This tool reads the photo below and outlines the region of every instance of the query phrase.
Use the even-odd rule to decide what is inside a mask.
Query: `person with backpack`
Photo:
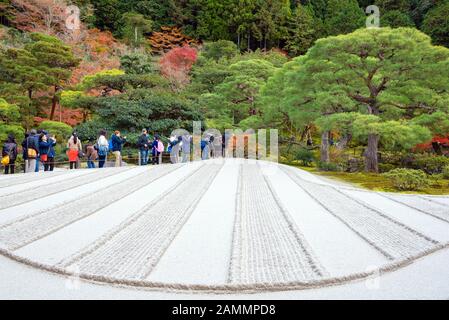
[[[140,157],[140,165],[147,165],[148,163],[150,142],[148,135],[147,129],[143,129],[142,131],[142,135],[140,136],[138,140],[137,145],[139,149]]]
[[[54,142],[51,138],[50,141],[47,136],[48,135],[43,132],[39,135],[39,152],[40,156],[39,161],[41,161],[44,165],[44,172],[49,171],[50,165],[49,160],[49,156],[50,148],[53,146]]]
[[[18,150],[14,135],[9,133],[7,141],[3,146],[2,153],[2,163],[5,167],[5,175],[12,174],[16,173],[15,172],[15,162],[17,158]]]
[[[39,153],[39,148],[38,139],[36,139],[37,135],[37,131],[34,129],[32,129],[29,136],[27,137],[25,145],[27,153],[27,160],[28,160],[26,172],[29,173],[36,172],[36,163]]]
[[[164,146],[158,134],[155,134],[153,143],[152,144],[152,164],[154,165],[163,163],[162,162],[162,155],[164,150]]]
[[[121,134],[120,131],[116,130],[112,136],[111,138],[112,144],[112,152],[114,153],[115,159],[115,167],[121,167],[122,163],[122,155],[121,157],[122,146],[126,141],[126,137],[121,138]]]
[[[99,168],[103,168],[106,162],[106,159],[109,152],[109,143],[106,137],[107,133],[104,129],[99,132],[99,138],[97,139],[96,150],[98,151],[99,167]]]
[[[67,143],[68,152],[68,156],[70,164],[70,169],[77,169],[78,167],[78,161],[80,154],[81,151],[82,153],[82,145],[80,140],[78,137],[76,132],[73,132],[72,136],[70,138]]]
[[[88,144],[86,148],[86,152],[87,164],[89,169],[95,169],[95,162],[98,158],[98,153],[94,145],[94,141],[95,140],[91,139]]]

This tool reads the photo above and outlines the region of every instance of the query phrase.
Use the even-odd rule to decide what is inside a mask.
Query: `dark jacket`
[[[158,147],[158,140],[154,140],[151,145],[152,147],[152,154],[155,155],[159,155],[159,152],[157,151]]]
[[[137,144],[138,148],[142,151],[147,150],[149,150],[150,143],[148,137],[148,135],[142,134],[139,138]],[[146,148],[145,146],[146,144]]]
[[[122,150],[122,146],[126,141],[126,139],[119,137],[114,134],[111,139],[112,139],[112,150],[113,152],[120,151]]]
[[[28,159],[27,150],[27,138],[25,138],[22,142],[21,144],[22,148],[22,152],[23,160],[27,160]]]
[[[17,148],[17,144],[12,142],[8,142],[4,144],[2,151],[2,155],[3,157],[8,156],[10,157],[10,162],[14,162],[17,158],[18,151]]]
[[[39,154],[43,155],[47,155],[49,158],[50,156],[49,154],[51,146],[53,145],[53,141],[49,141],[45,142],[44,141],[40,141],[39,144]]]
[[[50,147],[49,148],[48,154],[47,154],[49,158],[54,158],[56,155],[55,148],[53,147],[55,147],[57,143],[52,140],[48,134],[47,136],[47,141],[51,143]]]
[[[35,134],[34,136],[29,136],[26,140],[26,148],[29,149],[33,149],[37,151],[35,152],[39,152],[39,145],[38,138]]]

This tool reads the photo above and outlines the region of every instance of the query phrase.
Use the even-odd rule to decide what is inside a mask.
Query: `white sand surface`
[[[51,175],[19,175],[13,178],[0,176],[0,186],[12,183],[11,187],[0,187],[0,199],[9,200],[0,204],[0,298],[113,299],[217,298],[280,299],[416,299],[425,298],[448,299],[449,293],[449,197],[401,195],[370,192],[319,178],[310,173],[294,168],[267,163],[227,159],[172,166],[115,168],[69,171]]]

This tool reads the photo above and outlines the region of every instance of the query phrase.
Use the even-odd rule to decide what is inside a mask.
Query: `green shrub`
[[[419,190],[429,185],[429,180],[425,172],[421,170],[399,168],[389,171],[388,173],[384,173],[384,176],[390,179],[396,189],[406,191],[410,191]]]
[[[380,163],[379,166],[379,171],[382,173],[386,173],[390,171],[395,169],[396,167],[395,165],[388,163]]]
[[[444,168],[449,165],[449,157],[441,156],[434,156],[426,154],[420,154],[416,155],[412,166],[414,169],[419,169],[424,171],[428,174],[441,174]]]
[[[50,135],[55,135],[58,141],[58,142],[62,143],[66,141],[70,136],[71,135],[73,130],[72,127],[64,123],[55,121],[43,121],[38,128],[48,131]]]
[[[319,169],[322,171],[334,172],[341,171],[340,167],[337,164],[330,162],[329,163],[323,162],[320,161],[318,165]]]
[[[297,151],[295,156],[295,160],[301,161],[302,165],[309,167],[315,160],[315,159],[314,155],[312,151],[304,148],[302,148]]]
[[[448,165],[444,167],[442,171],[442,177],[445,179],[449,179],[449,165]]]

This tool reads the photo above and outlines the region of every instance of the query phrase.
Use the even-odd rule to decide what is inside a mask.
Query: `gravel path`
[[[143,173],[138,172],[136,176],[128,179],[119,184],[115,184],[91,194],[83,196],[52,208],[45,210],[11,221],[6,224],[0,226],[0,242],[10,250],[16,250],[30,243],[40,239],[96,212],[129,195],[137,190],[166,175],[179,168],[179,166],[163,166],[153,169],[149,169]],[[114,174],[115,170],[105,170],[107,174],[96,175],[97,178],[104,178]]]
[[[130,168],[123,168],[118,170],[92,170],[92,172],[86,170],[87,173],[80,176],[55,183],[43,185],[24,190],[18,193],[14,193],[0,196],[0,210],[16,206],[22,204],[54,194],[76,188],[94,181],[118,174]]]
[[[325,272],[313,255],[302,234],[291,218],[288,212],[283,208],[276,195],[257,164],[247,164],[241,166],[240,179],[238,184],[237,207],[233,246],[233,251],[228,282],[240,284],[283,282],[298,280],[309,280],[322,277]]]
[[[67,261],[62,262],[62,265],[79,268],[82,273],[132,280],[143,279],[147,277],[190,216],[198,203],[218,173],[222,166],[217,165],[202,166],[196,170],[192,174],[164,196],[151,203],[101,239],[72,258]]]
[[[432,249],[440,243],[397,221],[385,214],[371,207],[366,204],[347,195],[330,186],[311,183],[301,179],[290,169],[283,168],[290,177],[307,193],[334,216],[340,220],[349,228],[366,241],[390,260],[401,260],[410,258]]]

